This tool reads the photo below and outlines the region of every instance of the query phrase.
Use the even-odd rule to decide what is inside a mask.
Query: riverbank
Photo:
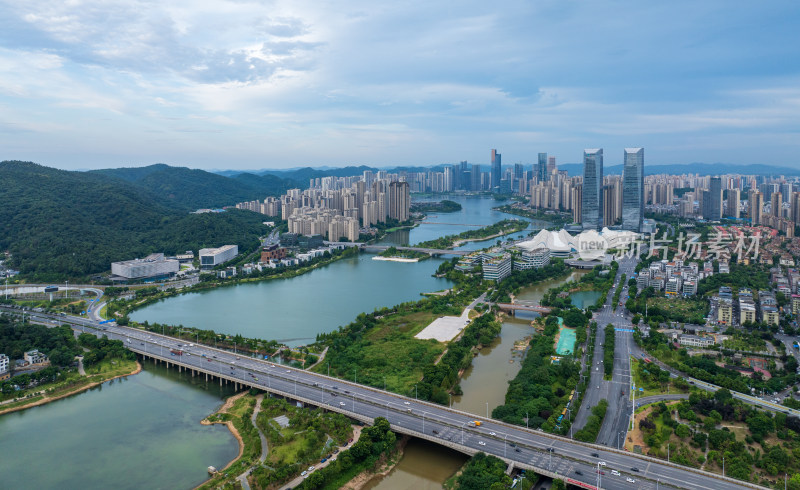
[[[106,375],[90,375],[85,378],[86,383],[76,387],[68,387],[63,391],[58,391],[48,394],[45,389],[42,394],[17,402],[13,402],[6,407],[0,409],[0,416],[4,414],[18,411],[42,405],[70,396],[86,391],[108,381],[137,374],[142,370],[141,364],[135,360],[135,369],[126,373]],[[95,377],[103,378],[88,381]]]
[[[425,241],[414,245],[420,248],[445,249],[449,249],[458,246],[457,244],[464,243],[468,241],[482,241],[522,231],[528,228],[532,224],[528,221],[521,220],[516,219],[505,219],[487,226],[477,229],[464,231],[456,235],[449,235],[432,240]]]
[[[368,469],[358,474],[346,484],[342,486],[342,490],[361,490],[372,481],[376,479],[388,476],[396,467],[404,456],[405,448],[411,438],[404,435],[397,443],[394,453],[383,461],[379,461],[376,465],[377,468]]]
[[[229,468],[241,458],[244,453],[245,444],[243,439],[231,420],[223,420],[223,414],[227,415],[234,406],[236,401],[249,393],[245,391],[227,398],[223,405],[217,411],[200,421],[200,424],[208,426],[216,424],[220,424],[225,425],[238,442],[239,448],[237,456],[233,459],[223,468],[218,471],[223,472]],[[213,477],[208,480],[195,488],[200,488],[213,479]],[[212,417],[220,417],[216,420],[212,420]]]
[[[501,232],[496,234],[484,237],[474,238],[469,238],[459,239],[454,242],[450,248],[457,248],[467,243],[474,242],[486,241],[501,237],[515,232]]]
[[[554,227],[563,226],[572,222],[571,215],[564,213],[548,213],[540,210],[534,211],[526,207],[521,207],[521,204],[513,204],[494,207],[494,210],[527,218],[545,221],[552,223]]]
[[[105,313],[109,316],[113,315],[118,318],[129,314],[138,309],[142,308],[162,299],[185,294],[206,291],[219,288],[234,286],[242,284],[264,282],[279,279],[288,279],[300,276],[319,268],[333,263],[339,260],[359,254],[358,248],[352,247],[315,262],[295,268],[290,268],[279,273],[267,275],[256,275],[252,277],[235,278],[230,280],[221,280],[215,277],[213,281],[200,282],[188,288],[176,289],[168,289],[146,297],[139,301],[126,303],[120,306],[115,302],[107,304]]]

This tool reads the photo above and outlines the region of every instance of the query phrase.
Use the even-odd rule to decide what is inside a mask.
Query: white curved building
[[[593,231],[585,231],[578,235],[573,236],[563,229],[556,232],[543,229],[531,239],[517,244],[517,247],[521,250],[530,252],[539,248],[545,248],[549,249],[552,257],[568,258],[574,253],[578,251],[578,247],[581,239],[588,233],[598,233]],[[599,235],[603,237],[607,243],[609,249],[617,249],[617,250],[629,248],[631,243],[635,242],[638,238],[638,234],[630,231],[625,231],[611,230],[607,228],[603,228]]]

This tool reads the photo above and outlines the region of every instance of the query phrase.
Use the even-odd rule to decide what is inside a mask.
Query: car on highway
[[[616,476],[620,476],[620,472],[616,470],[612,470],[611,473],[612,475]]]
[[[339,402],[340,406],[345,406],[345,402]]]
[[[485,446],[486,444],[485,442],[481,441],[479,441],[478,444],[482,446]]]
[[[410,405],[410,402],[407,401],[403,403],[406,405]]]
[[[595,457],[599,457],[599,454],[595,452],[590,454],[592,455],[590,456]]]
[[[631,470],[635,472],[639,472],[640,470],[636,467],[632,467]]]
[[[574,473],[578,475],[583,475],[583,472],[580,470],[575,470]]]
[[[494,432],[490,432],[491,437],[492,436],[496,436],[496,433]]]
[[[635,480],[629,477],[628,478],[627,476],[626,481],[630,483],[635,483]]]

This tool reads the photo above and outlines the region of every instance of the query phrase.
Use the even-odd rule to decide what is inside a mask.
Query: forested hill
[[[87,173],[123,180],[149,193],[161,203],[184,211],[202,208],[217,208],[243,201],[262,200],[268,196],[279,196],[289,189],[299,185],[295,180],[283,179],[274,175],[257,175],[246,173],[238,174],[232,177],[228,177],[196,169],[169,166],[164,164],[156,164],[144,167],[108,169],[92,171]]]
[[[13,255],[9,265],[17,268],[30,279],[50,281],[67,277],[78,278],[109,270],[111,261],[131,259],[155,252],[176,253],[189,250],[234,243],[245,249],[256,248],[257,238],[264,234],[263,216],[245,211],[231,210],[225,213],[196,215],[187,213],[185,209],[166,205],[143,186],[98,172],[73,172],[54,169],[29,162],[6,161],[0,164],[0,251],[8,250]]]

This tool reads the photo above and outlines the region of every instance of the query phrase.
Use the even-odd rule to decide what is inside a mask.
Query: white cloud
[[[437,163],[430,159],[486,161],[486,148],[499,147],[511,161],[528,160],[538,151],[579,155],[583,146],[621,147],[646,143],[680,159],[689,159],[693,142],[705,152],[714,141],[728,141],[731,134],[743,134],[739,159],[768,155],[757,142],[785,142],[775,155],[787,154],[786,128],[797,128],[800,100],[797,68],[786,60],[796,59],[800,46],[793,27],[798,9],[790,2],[732,10],[725,2],[652,4],[620,0],[602,4],[510,1],[501,6],[470,0],[456,4],[425,1],[384,3],[361,0],[328,4],[303,0],[179,1],[134,0],[120,3],[92,0],[0,1],[5,17],[0,35],[0,95],[25,128],[41,128],[31,148],[57,141],[66,154],[86,151],[82,137],[106,147],[95,153],[130,161],[128,150],[143,158],[208,161],[236,150],[240,161],[260,167],[269,165],[364,163]],[[69,130],[75,144],[62,137]]]

